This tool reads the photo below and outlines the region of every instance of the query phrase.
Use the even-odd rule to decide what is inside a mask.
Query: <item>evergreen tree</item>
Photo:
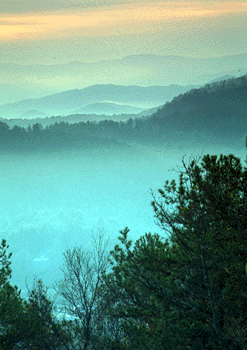
[[[112,348],[127,349],[143,349],[204,349],[208,350],[219,349],[247,349],[246,311],[247,305],[247,275],[245,271],[247,253],[246,244],[247,224],[246,220],[247,202],[247,169],[242,167],[238,158],[231,155],[221,157],[205,155],[200,165],[194,158],[187,166],[183,161],[184,171],[180,171],[180,179],[178,187],[175,180],[166,182],[164,189],[160,189],[158,199],[153,192],[153,207],[158,224],[169,236],[169,240],[164,241],[157,235],[146,234],[137,241],[132,249],[132,242],[128,240],[128,228],[121,232],[120,240],[123,246],[116,245],[111,254],[112,272],[104,275],[104,283],[101,287],[105,298],[111,307],[107,310],[109,317],[119,321],[121,325],[122,335],[121,341],[112,342]]]
[[[207,349],[246,349],[247,331],[246,325],[247,317],[246,285],[247,281],[245,270],[247,251],[247,205],[247,169],[242,167],[239,159],[232,155],[219,157],[206,155],[202,160],[200,167],[194,159],[187,167],[184,162],[185,171],[180,173],[180,182],[178,188],[175,182],[166,182],[165,190],[159,190],[160,196],[158,200],[154,195],[153,207],[160,227],[171,233],[171,240],[173,244],[179,251],[179,258],[182,263],[182,274],[180,280],[187,292],[185,300],[190,302],[188,307],[189,319],[192,317],[205,325],[209,325],[208,331],[203,333],[203,341],[201,347]],[[193,333],[192,342],[195,342],[198,332],[197,327]],[[176,206],[171,214],[167,207],[172,204]]]
[[[66,329],[66,324],[57,322],[53,314],[53,307],[47,296],[47,290],[43,285],[41,280],[37,281],[30,292],[29,301],[23,300],[20,295],[20,291],[16,286],[12,287],[10,283],[11,273],[10,260],[12,253],[6,253],[9,247],[3,238],[0,248],[0,262],[1,266],[0,273],[0,350],[12,350],[16,349],[35,350],[49,350],[68,349],[67,344],[71,339],[70,335]]]
[[[17,344],[21,339],[23,328],[22,320],[24,308],[23,307],[23,302],[20,296],[20,292],[16,286],[11,286],[9,281],[11,277],[12,270],[11,269],[11,262],[10,260],[12,253],[7,253],[7,249],[10,247],[6,244],[6,240],[3,239],[0,246],[0,263],[1,267],[0,274],[0,349],[7,350],[12,349],[13,345]]]

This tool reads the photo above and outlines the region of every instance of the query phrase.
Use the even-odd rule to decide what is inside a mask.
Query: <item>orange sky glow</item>
[[[54,12],[49,14],[45,13],[34,13],[15,15],[0,14],[0,41],[5,42],[38,39],[45,40],[51,38],[67,37],[79,35],[83,36],[122,35],[130,29],[132,33],[139,32],[144,32],[149,29],[150,25],[160,23],[188,19],[208,17],[218,17],[230,15],[247,13],[247,2],[211,3],[177,3],[161,2],[154,4],[140,4],[116,6],[110,6],[78,12]]]

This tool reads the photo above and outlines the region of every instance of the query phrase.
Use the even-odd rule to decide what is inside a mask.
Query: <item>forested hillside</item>
[[[240,77],[210,84],[198,89],[193,89],[186,93],[175,97],[171,102],[167,103],[151,116],[140,118],[131,118],[124,122],[107,119],[102,121],[90,121],[71,124],[63,122],[48,125],[44,127],[38,123],[27,128],[16,126],[11,128],[4,122],[0,122],[0,150],[39,150],[44,151],[71,147],[76,148],[111,146],[115,145],[127,147],[127,143],[132,141],[150,144],[159,144],[168,146],[172,144],[186,144],[197,142],[204,144],[209,142],[220,143],[229,143],[229,145],[239,147],[245,137],[247,126],[247,75]]]
[[[175,97],[171,102],[167,103],[151,117],[153,123],[156,122],[165,123],[167,128],[171,128],[176,124],[176,129],[183,131],[185,130],[192,131],[196,130],[204,132],[210,132],[214,135],[225,135],[226,138],[232,130],[238,134],[246,127],[247,117],[247,75],[244,76],[214,83],[205,85],[204,87],[197,89],[193,89],[186,93]]]

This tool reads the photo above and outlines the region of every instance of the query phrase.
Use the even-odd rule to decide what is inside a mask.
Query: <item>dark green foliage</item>
[[[28,302],[25,303],[25,312],[27,321],[26,328],[27,340],[23,342],[31,348],[38,349],[42,349],[53,350],[60,349],[63,345],[66,350],[67,349],[67,345],[71,340],[71,335],[66,329],[68,328],[66,322],[59,323],[53,315],[53,303],[48,299],[47,294],[47,288],[44,287],[41,280],[36,280],[30,293]]]
[[[53,309],[51,301],[48,300],[46,290],[43,286],[42,281],[38,280],[30,292],[29,301],[24,301],[20,296],[20,292],[16,286],[11,286],[9,280],[11,276],[10,260],[11,254],[7,254],[8,247],[3,239],[0,248],[0,262],[2,267],[0,277],[0,350],[7,350],[21,349],[34,350],[46,350],[59,349],[62,345],[67,349],[66,345],[70,339],[69,333],[65,331],[66,325],[58,323],[54,318],[52,313]]]
[[[152,204],[157,223],[170,238],[164,239],[157,234],[146,233],[133,244],[128,238],[128,228],[120,232],[119,240],[120,244],[115,246],[107,261],[105,247],[100,239],[96,249],[96,255],[86,254],[80,247],[69,250],[64,254],[65,260],[64,279],[59,285],[60,293],[66,301],[66,309],[75,316],[76,320],[70,323],[59,323],[54,320],[52,314],[52,303],[48,300],[46,291],[41,281],[37,281],[30,295],[28,302],[23,302],[16,287],[12,287],[9,282],[11,275],[10,260],[11,254],[7,254],[6,241],[3,240],[0,249],[1,268],[0,281],[0,350],[10,350],[21,344],[28,349],[45,349],[132,350],[176,349],[181,350],[247,350],[247,275],[245,269],[247,261],[247,168],[241,165],[240,159],[231,154],[227,156],[213,156],[207,155],[202,158],[190,160],[188,165],[183,161],[183,169],[180,173],[179,184],[174,180],[166,182],[164,188],[158,190],[158,195],[151,191],[153,198]]]
[[[9,282],[11,275],[12,270],[10,266],[11,264],[10,259],[12,254],[7,252],[8,247],[6,244],[6,240],[3,239],[1,243],[0,250],[0,262],[1,266],[0,275],[0,348],[7,350],[11,348],[11,345],[16,343],[19,339],[22,330],[22,326],[20,321],[23,314],[23,303],[18,290],[16,286],[11,286]]]
[[[211,331],[205,338],[204,345],[206,349],[214,348],[225,349],[245,349],[247,338],[246,326],[247,314],[246,290],[247,276],[244,269],[247,255],[247,222],[246,218],[247,198],[247,171],[242,166],[239,159],[232,155],[219,157],[206,155],[202,158],[201,166],[197,165],[195,160],[191,161],[188,167],[184,164],[185,172],[180,174],[180,183],[178,188],[175,183],[171,184],[166,183],[165,190],[160,190],[160,199],[154,198],[153,205],[159,225],[165,230],[171,229],[171,240],[180,253],[180,260],[183,264],[183,273],[181,281],[190,295],[189,317],[195,313],[196,318],[200,320],[205,324],[209,324]],[[171,215],[168,210],[168,206],[176,202],[176,206]]]
[[[239,159],[231,155],[218,157],[206,155],[199,166],[197,160],[192,160],[188,166],[184,163],[185,172],[181,172],[179,186],[174,180],[166,183],[164,189],[159,190],[159,199],[153,194],[153,206],[158,223],[163,230],[170,235],[170,239],[165,241],[157,235],[147,234],[139,239],[132,248],[132,242],[128,240],[128,228],[121,232],[120,240],[123,247],[117,245],[111,253],[112,272],[104,276],[104,283],[101,288],[111,306],[108,312],[109,317],[120,321],[123,333],[121,343],[122,349],[130,349],[133,344],[135,349],[216,349],[246,349],[247,345],[247,276],[245,272],[245,266],[247,258],[246,240],[247,228],[246,215],[247,201],[247,171],[242,166]]]

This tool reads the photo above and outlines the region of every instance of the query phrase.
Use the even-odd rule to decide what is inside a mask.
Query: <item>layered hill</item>
[[[134,147],[139,143],[150,145],[161,145],[166,147],[180,147],[185,150],[193,145],[218,146],[244,149],[247,135],[247,75],[241,77],[208,84],[201,88],[191,90],[174,98],[169,102],[153,111],[149,111],[149,115],[129,118],[125,121],[120,119],[115,121],[108,118],[97,121],[80,121],[72,123],[73,118],[81,118],[80,115],[61,117],[62,121],[49,124],[45,126],[37,123],[27,129],[17,126],[11,128],[4,121],[0,123],[0,130],[1,136],[0,141],[2,149],[12,151],[17,149],[21,152],[36,149],[41,151],[54,149],[59,150],[72,148],[99,147]],[[54,118],[45,118],[48,123],[50,119],[58,119]]]
[[[171,55],[165,56],[149,54],[139,54],[125,57],[121,59],[101,61],[93,63],[83,62],[79,61],[69,62],[65,64],[55,64],[47,65],[43,64],[29,65],[23,65],[11,63],[0,63],[0,69],[1,73],[0,82],[0,104],[11,103],[30,98],[38,98],[60,92],[77,89],[82,89],[88,86],[104,84],[145,86],[167,86],[172,84],[183,85],[203,85],[210,81],[218,78],[227,74],[237,76],[247,73],[246,69],[247,55],[242,54],[213,58],[203,58],[187,57]]]
[[[163,104],[170,100],[174,97],[191,89],[196,86],[181,86],[177,85],[144,87],[138,86],[125,86],[108,84],[106,85],[96,85],[81,89],[70,90],[36,99],[28,99],[13,103],[0,106],[0,118],[16,118],[21,117],[26,113],[30,113],[30,111],[38,111],[41,113],[48,115],[59,115],[78,114],[78,110],[88,109],[88,105],[91,105],[91,110],[93,104],[97,103],[97,114],[100,112],[100,107],[98,103],[105,103],[101,106],[103,110],[102,114],[106,113],[109,115],[115,114],[117,109],[117,114],[126,113],[126,109],[130,109],[132,106],[132,114],[134,109],[136,113],[140,112],[142,109],[155,107]],[[113,111],[113,105],[106,106],[106,103],[115,103],[115,111]]]
[[[136,107],[126,104],[121,104],[109,102],[96,102],[87,105],[81,108],[76,111],[77,113],[86,114],[92,114],[103,115],[101,114],[108,115],[112,115],[117,114],[117,115],[125,113],[126,114],[136,114],[141,112],[145,109]]]

